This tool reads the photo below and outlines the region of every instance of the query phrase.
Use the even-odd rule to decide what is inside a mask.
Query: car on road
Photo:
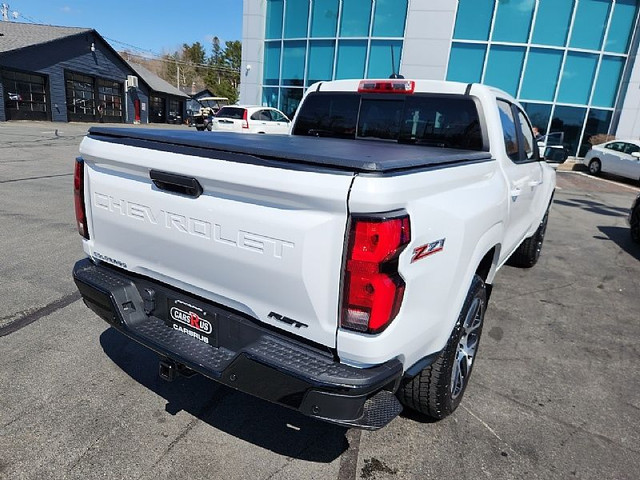
[[[640,194],[635,200],[631,208],[628,219],[630,226],[630,233],[632,238],[635,243],[640,243]]]
[[[218,131],[251,133],[272,134],[285,134],[289,133],[290,121],[285,114],[275,108],[259,106],[226,106],[221,108],[211,121],[211,131]]]
[[[597,175],[602,172],[609,173],[636,180],[640,180],[640,141],[636,140],[615,140],[599,145],[593,146],[587,153],[582,161],[588,168],[591,175]]]

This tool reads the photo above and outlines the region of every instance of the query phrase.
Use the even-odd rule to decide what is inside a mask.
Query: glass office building
[[[408,0],[312,0],[267,0],[266,5],[263,78],[262,83],[262,104],[279,107],[289,116],[295,111],[305,88],[319,80],[385,77],[399,70]]]
[[[629,85],[636,86],[632,73],[637,51],[638,1],[630,0],[244,0],[244,41],[241,101],[279,107],[290,116],[295,111],[305,89],[315,81],[348,78],[385,78],[397,71],[407,77],[484,83],[505,90],[520,101],[542,133],[562,132],[571,154],[582,155],[588,147],[588,137],[600,133],[616,134],[621,119],[634,122],[640,112],[640,99],[622,116]]]

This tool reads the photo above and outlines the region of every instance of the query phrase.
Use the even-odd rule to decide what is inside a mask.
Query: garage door
[[[124,123],[122,86],[120,82],[85,75],[73,72],[65,72],[67,107],[67,121]]]
[[[7,120],[50,120],[50,115],[48,105],[48,98],[46,86],[46,77],[41,75],[2,70],[2,82],[4,91],[5,111]]]

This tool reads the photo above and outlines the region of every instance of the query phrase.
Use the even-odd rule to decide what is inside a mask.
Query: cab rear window
[[[303,103],[293,131],[293,135],[320,136],[342,138],[374,139],[441,147],[485,151],[477,105],[471,97],[457,95],[439,95],[421,94],[384,96],[349,93],[310,93]]]

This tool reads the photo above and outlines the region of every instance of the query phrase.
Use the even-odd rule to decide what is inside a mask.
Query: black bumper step
[[[228,386],[299,411],[304,414],[323,420],[343,425],[369,429],[380,429],[403,410],[394,393],[402,373],[400,361],[394,360],[365,370],[336,362],[330,352],[314,348],[302,342],[260,326],[256,321],[220,306],[150,280],[125,273],[86,259],[76,263],[73,273],[76,284],[87,306],[124,334],[161,355]],[[207,344],[172,327],[167,323],[168,313],[166,305],[169,297],[206,309],[213,325],[214,333]]]

